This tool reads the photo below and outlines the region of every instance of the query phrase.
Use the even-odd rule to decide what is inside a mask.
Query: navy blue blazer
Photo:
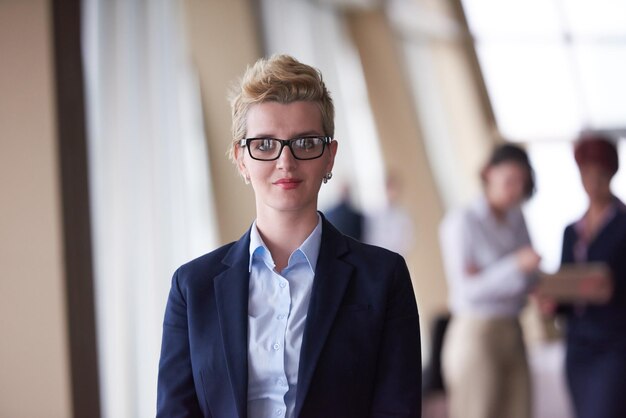
[[[588,262],[606,262],[612,271],[614,291],[611,300],[606,305],[589,305],[579,312],[570,306],[562,310],[568,315],[567,337],[569,342],[597,345],[601,347],[612,341],[626,342],[626,210],[620,205],[615,216],[600,230],[588,247]],[[562,257],[562,264],[575,263],[574,247],[579,238],[573,223],[565,229],[563,242]]]
[[[626,370],[626,210],[621,206],[617,213],[598,233],[588,248],[588,262],[604,262],[608,264],[613,275],[614,293],[609,303],[602,305],[590,305],[583,308],[567,307],[563,310],[568,316],[567,326],[566,375],[576,416],[581,418],[592,417],[623,417],[626,413],[626,399],[624,395],[626,388],[625,374]],[[562,259],[563,263],[575,262],[574,249],[578,236],[575,226],[571,225],[566,228],[564,235]]]
[[[295,411],[295,417],[355,418],[372,417],[421,417],[421,368],[419,318],[409,273],[404,259],[399,255],[380,248],[360,243],[340,233],[324,218],[321,244],[300,355]],[[157,417],[247,417],[248,334],[249,230],[241,239],[181,266],[174,275],[165,314],[158,383]]]

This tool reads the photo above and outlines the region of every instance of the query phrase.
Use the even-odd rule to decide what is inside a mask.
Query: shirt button
[[[280,349],[280,345],[279,343],[275,343],[273,346],[274,351],[275,350],[279,350]]]
[[[275,415],[277,416],[281,416],[283,412],[282,410],[278,409],[275,411]]]
[[[285,315],[281,314],[280,313],[277,317],[278,320],[283,320],[285,317]]]
[[[285,283],[287,282],[282,282],[278,285],[282,288],[285,288],[287,284]]]

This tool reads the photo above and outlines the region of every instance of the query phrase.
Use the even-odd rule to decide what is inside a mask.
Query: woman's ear
[[[328,146],[330,152],[330,156],[326,169],[325,173],[331,172],[333,168],[336,154],[337,153],[338,143],[336,140],[332,140]]]
[[[488,181],[488,177],[490,172],[491,172],[491,166],[486,165],[488,166],[483,167],[481,171],[480,170],[480,175],[483,185],[486,185]]]
[[[243,178],[247,180],[249,179],[249,175],[244,161],[243,149],[240,145],[235,145],[234,152],[235,159],[237,166],[238,170]]]

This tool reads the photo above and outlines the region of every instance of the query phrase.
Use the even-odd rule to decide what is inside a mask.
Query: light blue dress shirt
[[[322,225],[321,218],[318,214],[318,224],[311,234],[290,256],[287,267],[281,272],[275,271],[275,264],[254,223],[251,229],[250,240],[250,268],[248,314],[248,418],[293,417],[296,395],[300,352],[315,271],[321,243]]]

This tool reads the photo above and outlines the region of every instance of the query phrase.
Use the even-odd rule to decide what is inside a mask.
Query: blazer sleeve
[[[190,357],[190,351],[187,316],[187,308],[184,294],[181,290],[179,278],[180,268],[174,275],[165,313],[161,351],[158,376],[157,401],[157,417],[169,418],[178,417],[203,417],[196,394]]]
[[[623,256],[626,252],[626,232],[620,240],[617,254],[621,254],[622,256],[618,258],[612,264],[613,282],[614,288],[611,303],[622,307],[626,307],[626,257]]]
[[[371,413],[371,418],[394,417],[421,417],[421,353],[419,317],[413,289],[408,269],[403,258],[398,255],[388,296],[387,308],[376,375]]]
[[[561,257],[561,267],[566,264],[574,263],[575,260],[573,250],[575,237],[573,235],[573,226],[568,226],[564,231],[563,237]],[[573,311],[573,305],[569,303],[559,303],[556,308],[556,314],[563,315],[570,315]]]
[[[566,264],[572,263],[575,261],[573,251],[574,244],[573,229],[570,225],[564,230],[562,244],[561,261],[561,265]]]

